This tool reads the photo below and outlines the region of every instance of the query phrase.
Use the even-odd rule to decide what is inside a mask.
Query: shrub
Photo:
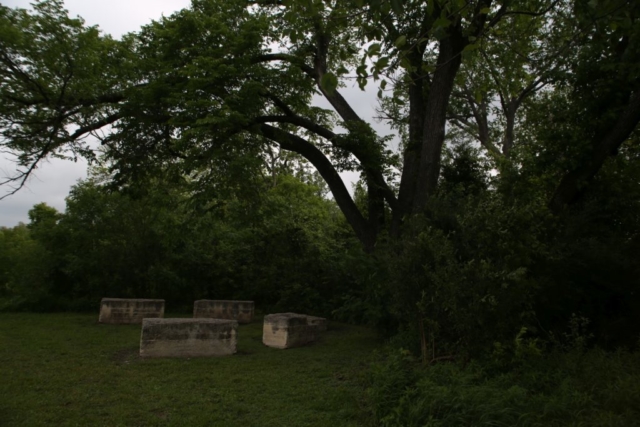
[[[640,352],[619,351],[610,353],[595,348],[585,353],[575,349],[568,352],[553,351],[545,355],[526,355],[516,356],[508,366],[498,365],[494,361],[474,362],[466,365],[449,363],[422,367],[403,351],[394,351],[372,366],[367,377],[367,403],[374,422],[384,427],[437,426],[626,426],[637,425],[640,413]]]

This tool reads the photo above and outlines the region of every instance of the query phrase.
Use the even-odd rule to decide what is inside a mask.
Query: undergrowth
[[[638,426],[640,422],[640,352],[619,351],[611,353],[598,349],[587,350],[573,349],[568,351],[554,350],[547,353],[522,355],[505,363],[503,355],[495,355],[491,360],[462,363],[441,363],[423,368],[407,350],[397,350],[380,357],[370,370],[367,380],[366,399],[375,425],[412,427],[479,426]]]

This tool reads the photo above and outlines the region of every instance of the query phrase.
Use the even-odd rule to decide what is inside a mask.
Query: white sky
[[[41,165],[26,186],[17,193],[0,201],[0,226],[12,227],[21,222],[28,223],[28,211],[37,203],[44,202],[60,211],[65,210],[65,199],[71,186],[81,179],[85,178],[87,165],[83,159],[76,162],[52,160]],[[117,38],[128,32],[136,31],[143,25],[164,15],[166,16],[189,5],[191,0],[65,0],[65,7],[72,16],[81,16],[88,25],[98,25],[104,33],[108,33]],[[361,92],[354,83],[354,87],[342,89],[342,93],[359,115],[366,120],[382,135],[390,133],[384,125],[374,123],[371,119],[376,102],[375,90]],[[0,157],[0,177],[12,175],[15,170],[14,164],[6,157]],[[0,0],[0,4],[9,7],[28,8],[32,0]],[[341,175],[348,185],[357,179],[357,173],[345,173]],[[326,101],[318,99],[318,105],[326,108],[330,108]],[[0,197],[9,190],[0,186]]]

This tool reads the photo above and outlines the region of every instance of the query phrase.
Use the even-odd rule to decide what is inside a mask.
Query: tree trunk
[[[419,167],[424,118],[423,76],[412,72],[409,90],[409,142],[404,151],[403,164],[398,200],[398,208],[393,212],[392,227],[392,235],[399,238],[401,225],[405,215],[410,214],[413,204]]]
[[[461,53],[464,46],[464,41],[459,23],[452,30],[450,36],[441,40],[437,66],[430,88],[425,108],[425,116],[423,127],[422,145],[420,155],[420,163],[414,200],[411,212],[415,214],[424,212],[428,198],[434,193],[437,186],[440,170],[440,163],[445,134],[446,114],[456,75],[460,67],[461,61]]]

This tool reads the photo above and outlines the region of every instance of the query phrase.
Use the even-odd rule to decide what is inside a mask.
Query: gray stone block
[[[130,299],[108,298],[103,298],[101,302],[99,318],[99,323],[122,324],[138,324],[142,323],[143,318],[161,318],[164,316],[165,300],[161,299]]]
[[[309,325],[314,326],[318,332],[323,332],[327,330],[327,320],[328,319],[319,317],[311,316],[307,316],[308,321]]]
[[[238,322],[234,320],[212,319],[194,319],[173,318],[169,319],[143,319],[140,343],[140,356],[148,358],[167,357],[185,358],[190,357],[207,357],[233,355],[236,351]]]
[[[254,311],[254,301],[216,300],[198,300],[194,302],[194,318],[211,318],[237,320],[238,322],[243,324],[250,323],[253,317]]]
[[[263,327],[263,342],[266,346],[283,349],[302,346],[310,343],[316,340],[321,332],[325,331],[327,326],[326,319],[318,317],[311,316],[293,313],[279,313],[265,316]]]

